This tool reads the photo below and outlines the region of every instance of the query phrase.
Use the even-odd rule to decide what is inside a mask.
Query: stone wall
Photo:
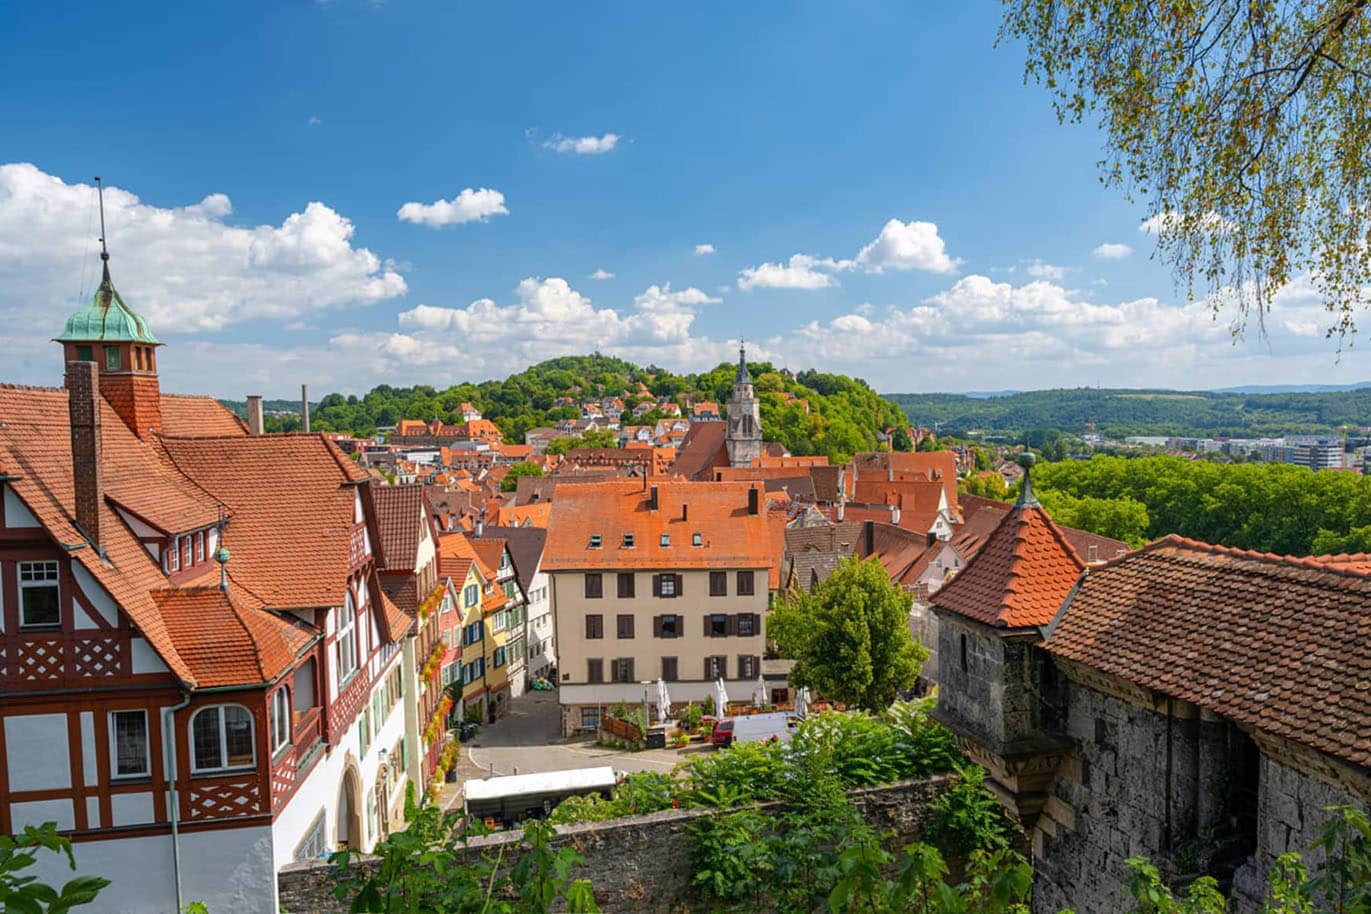
[[[1043,681],[1047,660],[1035,646],[1033,637],[1005,636],[989,628],[966,623],[945,612],[936,617],[938,666],[939,711],[956,724],[953,729],[996,751],[1018,741],[1029,740],[1056,724],[1050,718],[1054,702],[1038,700],[1053,689]]]
[[[586,860],[572,876],[591,879],[599,905],[608,914],[663,914],[701,910],[690,891],[688,824],[713,810],[671,810],[612,821],[559,827],[555,846],[573,846]],[[947,786],[947,778],[933,778],[853,791],[853,803],[878,831],[893,831],[895,846],[920,839],[929,804]],[[316,862],[286,866],[278,875],[281,910],[287,914],[332,914],[346,910],[333,896],[329,864]],[[473,854],[517,845],[522,836],[508,832],[472,840]],[[780,809],[780,803],[765,804],[762,809]]]

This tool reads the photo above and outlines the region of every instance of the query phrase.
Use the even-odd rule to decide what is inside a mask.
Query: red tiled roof
[[[372,498],[376,509],[380,551],[383,561],[380,565],[381,570],[414,570],[417,566],[417,556],[422,524],[426,522],[427,514],[422,483],[405,485],[379,485],[372,488]]]
[[[1085,566],[1058,527],[1041,507],[1035,504],[1017,505],[1002,518],[985,543],[960,573],[938,591],[933,600],[935,606],[988,625],[1009,628],[1024,628],[1044,625],[1051,621]]]
[[[341,606],[350,569],[349,544],[354,521],[355,487],[347,483],[370,477],[320,434],[297,434],[238,438],[163,439],[163,445],[179,469],[231,509],[233,515],[222,540],[233,556],[227,568],[231,579],[273,608]]]
[[[713,468],[729,465],[726,443],[727,424],[721,422],[693,423],[678,447],[673,472],[688,479],[711,479]]]
[[[395,604],[383,590],[379,595],[380,603],[380,611],[377,615],[381,636],[388,641],[393,642],[397,641],[407,633],[413,623],[412,618]]]
[[[667,481],[657,483],[658,509],[649,508],[650,489],[641,482],[633,480],[568,486],[559,490],[553,505],[543,563],[544,570],[660,568],[683,569],[722,568],[770,568],[774,560],[765,506],[758,487],[759,514],[748,514],[750,483],[734,483]],[[599,534],[602,546],[590,548],[590,535]],[[634,546],[623,546],[624,534],[633,534]],[[695,532],[702,533],[702,546],[692,546]],[[661,534],[670,534],[670,546],[660,546]]]
[[[968,559],[978,551],[1003,517],[1012,507],[1009,503],[965,493],[961,495],[965,522],[956,528],[952,541],[964,559]],[[1079,557],[1087,563],[1096,563],[1114,558],[1130,549],[1127,543],[1097,534],[1070,527],[1059,525],[1060,529]]]
[[[214,436],[245,436],[247,432],[246,424],[227,408],[211,397],[162,393],[160,397],[160,405],[163,434],[178,437]]]
[[[155,590],[153,596],[182,657],[191,668],[198,687],[246,686],[272,682],[292,667],[300,651],[313,642],[316,636],[265,610],[248,606],[243,596],[234,593],[232,587],[227,593],[216,586]]]
[[[1359,766],[1371,766],[1371,599],[1371,574],[1354,569],[1360,563],[1284,557],[1211,545],[1171,536],[1087,572],[1079,589],[1050,628],[1045,646],[1052,653],[1207,709],[1245,725],[1284,737]]]

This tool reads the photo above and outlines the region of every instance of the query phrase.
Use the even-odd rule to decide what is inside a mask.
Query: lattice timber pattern
[[[193,820],[235,817],[259,814],[264,811],[260,782],[255,776],[248,780],[201,782],[191,782],[186,801],[188,817]]]
[[[92,636],[77,635],[71,636],[33,637],[10,643],[8,650],[0,645],[0,679],[18,684],[33,683],[47,684],[61,682],[122,677],[127,674],[127,644],[122,638],[100,635]]]

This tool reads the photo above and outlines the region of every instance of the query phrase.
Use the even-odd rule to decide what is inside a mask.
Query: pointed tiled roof
[[[380,570],[415,570],[421,529],[425,514],[424,486],[420,484],[375,486],[371,491],[377,514],[381,551],[384,562]]]
[[[184,660],[190,665],[198,687],[246,686],[272,682],[292,667],[298,654],[318,637],[267,611],[249,605],[251,598],[214,586],[160,589],[153,596]]]
[[[1003,518],[971,561],[952,581],[939,589],[933,601],[935,606],[988,625],[1014,629],[1041,626],[1050,622],[1075,584],[1085,566],[1061,530],[1038,503],[1026,475],[1023,496]]]

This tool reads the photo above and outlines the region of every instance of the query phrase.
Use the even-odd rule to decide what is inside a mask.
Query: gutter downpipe
[[[192,701],[189,690],[183,690],[181,703],[162,709],[164,768],[168,773],[170,805],[169,814],[171,830],[176,903],[177,912],[184,910],[181,875],[181,858],[179,844],[179,794],[177,786],[178,774],[176,760],[173,723],[175,713],[188,707]]]

